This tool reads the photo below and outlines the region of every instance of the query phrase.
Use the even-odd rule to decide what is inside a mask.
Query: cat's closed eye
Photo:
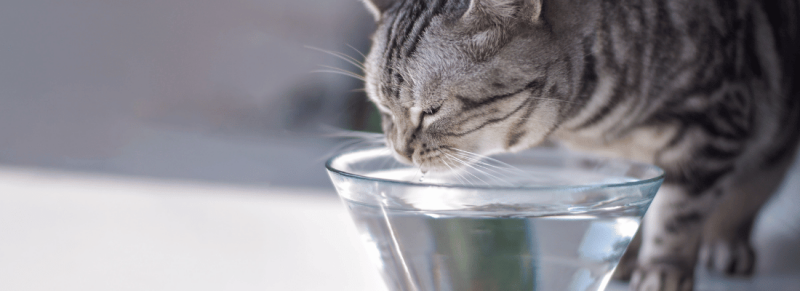
[[[422,112],[425,113],[427,115],[434,115],[439,112],[440,108],[441,110],[442,105],[438,105],[433,107],[432,107],[425,110]]]

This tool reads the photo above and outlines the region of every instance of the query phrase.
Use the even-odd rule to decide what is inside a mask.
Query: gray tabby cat
[[[384,135],[398,160],[417,165],[422,171],[448,169],[441,157],[458,149],[485,155],[527,149],[552,137],[573,148],[655,163],[667,171],[666,180],[645,221],[631,286],[633,290],[693,290],[693,270],[700,257],[711,269],[731,275],[750,275],[756,260],[748,239],[756,212],[777,188],[794,156],[800,134],[800,30],[800,0],[604,0],[366,0],[379,25],[366,61],[366,87],[369,96],[382,113]]]

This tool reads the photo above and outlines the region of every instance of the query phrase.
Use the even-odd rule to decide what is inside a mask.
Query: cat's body
[[[767,1],[749,0],[632,0],[626,1],[562,0],[367,0],[380,24],[366,62],[367,92],[384,116],[384,131],[399,160],[418,165],[424,171],[450,168],[442,161],[456,149],[485,154],[522,150],[551,137],[574,148],[654,163],[667,170],[666,180],[645,221],[632,289],[640,290],[691,290],[693,270],[700,252],[711,268],[729,274],[750,274],[755,259],[748,240],[754,216],[778,185],[794,156],[800,131],[800,11],[800,0]]]

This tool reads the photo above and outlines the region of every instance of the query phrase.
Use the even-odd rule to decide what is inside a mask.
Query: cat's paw
[[[635,291],[693,291],[693,271],[682,268],[676,266],[664,264],[658,264],[649,266],[638,266],[631,277],[630,290]]]
[[[700,251],[700,264],[712,271],[731,276],[750,276],[753,272],[755,261],[755,254],[749,242],[744,239],[727,240],[717,239],[703,244]]]

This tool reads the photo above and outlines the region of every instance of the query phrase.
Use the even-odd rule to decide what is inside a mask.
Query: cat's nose
[[[410,143],[397,143],[394,148],[395,152],[407,162],[412,164],[413,160],[414,148],[412,147]]]
[[[398,134],[395,136],[393,146],[398,158],[410,164],[413,163],[413,158],[415,151],[415,144],[417,141],[419,132],[417,128],[412,126],[406,123],[405,126],[397,126]]]

